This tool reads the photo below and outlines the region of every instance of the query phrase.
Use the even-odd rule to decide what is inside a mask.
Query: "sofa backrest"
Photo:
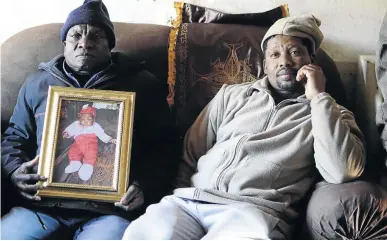
[[[37,70],[37,67],[40,62],[45,62],[50,60],[57,55],[63,53],[63,47],[59,35],[63,23],[52,23],[38,26],[26,29],[16,34],[4,42],[1,47],[1,82],[1,127],[3,132],[7,126],[17,99],[18,93],[27,76]],[[146,68],[158,77],[162,81],[167,81],[168,73],[168,48],[170,27],[166,26],[149,24],[125,23],[114,23],[117,42],[114,51],[125,53],[135,61],[138,60],[146,62]],[[345,105],[346,99],[340,75],[334,62],[323,50],[319,50],[316,56],[316,62],[322,66],[327,77],[330,81],[327,85],[327,91],[331,92],[339,103]]]
[[[5,41],[1,47],[1,124],[2,132],[4,131],[12,114],[17,98],[20,89],[28,75],[36,71],[39,63],[48,61],[57,55],[63,53],[63,46],[60,40],[60,30],[63,24],[61,23],[53,23],[39,26],[26,29],[16,34]],[[145,61],[147,69],[154,74],[161,80],[167,81],[168,61],[168,40],[170,27],[166,26],[149,24],[114,23],[117,42],[116,46],[112,51],[122,52],[127,54],[134,60]]]

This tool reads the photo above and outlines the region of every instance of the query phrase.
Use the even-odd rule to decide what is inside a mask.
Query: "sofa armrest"
[[[380,187],[379,185],[363,181],[356,181],[351,183],[339,184],[330,184],[326,182],[321,182],[317,184],[317,188],[313,193],[307,207],[306,226],[309,238],[316,239],[387,239],[387,192]]]

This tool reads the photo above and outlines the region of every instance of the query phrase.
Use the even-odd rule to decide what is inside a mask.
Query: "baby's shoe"
[[[72,173],[78,171],[82,165],[83,164],[79,161],[70,161],[69,165],[65,168],[65,173]]]
[[[93,170],[94,166],[89,164],[83,164],[79,170],[78,173],[79,177],[84,181],[85,181],[89,180],[92,174],[93,174]]]

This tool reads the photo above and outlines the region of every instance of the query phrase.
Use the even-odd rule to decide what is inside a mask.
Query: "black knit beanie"
[[[87,24],[94,25],[103,29],[104,29],[108,39],[110,49],[114,48],[116,41],[114,31],[114,27],[111,21],[110,22],[109,14],[105,5],[101,0],[85,0],[83,4],[79,7],[73,10],[69,15],[61,30],[61,40],[65,41],[68,30],[72,27],[76,25],[83,24]]]

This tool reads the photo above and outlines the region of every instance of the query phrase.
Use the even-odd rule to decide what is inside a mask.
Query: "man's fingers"
[[[318,70],[323,69],[319,66],[314,64],[310,64],[305,66],[307,66],[307,67]]]
[[[306,78],[306,74],[304,68],[305,67],[303,67],[299,69],[297,73],[296,78],[297,81],[301,81],[305,76]]]
[[[26,199],[34,201],[40,201],[41,199],[41,197],[39,196],[35,196],[24,192],[20,192],[20,195]]]
[[[39,155],[37,156],[32,160],[23,164],[24,165],[26,166],[24,167],[30,168],[38,164],[39,162]]]
[[[311,65],[306,65],[304,69],[308,71],[315,72],[319,71],[321,69],[317,66]]]
[[[314,65],[310,64],[312,65],[304,65],[300,70],[302,69],[302,73],[307,74],[311,74],[315,72],[315,73],[320,72],[322,71],[321,67]]]
[[[21,184],[20,186],[19,184],[19,189],[20,189],[24,192],[31,193],[35,193],[39,190],[44,188],[43,186],[36,184],[32,185],[26,184]]]
[[[120,203],[125,205],[129,203],[136,195],[140,191],[139,187],[135,185],[131,185],[128,189],[128,190],[124,195],[120,201]]]
[[[296,78],[297,81],[301,81],[304,77],[309,78],[313,72],[319,71],[318,70],[318,66],[312,67],[314,66],[304,65],[298,70]]]
[[[115,206],[120,208],[126,211],[129,211],[129,206],[121,204],[120,202],[115,202],[114,204]]]
[[[144,198],[142,192],[139,192],[129,204],[128,207],[128,211],[134,210],[138,208],[143,205],[144,201]]]
[[[144,197],[142,192],[139,192],[129,204],[125,205],[120,202],[116,202],[115,205],[117,207],[121,208],[126,211],[131,211],[136,209],[143,205],[144,201]]]
[[[15,177],[17,181],[28,182],[29,182],[36,181],[34,182],[41,181],[46,181],[47,179],[47,178],[38,174],[18,174],[20,175],[16,175]]]

